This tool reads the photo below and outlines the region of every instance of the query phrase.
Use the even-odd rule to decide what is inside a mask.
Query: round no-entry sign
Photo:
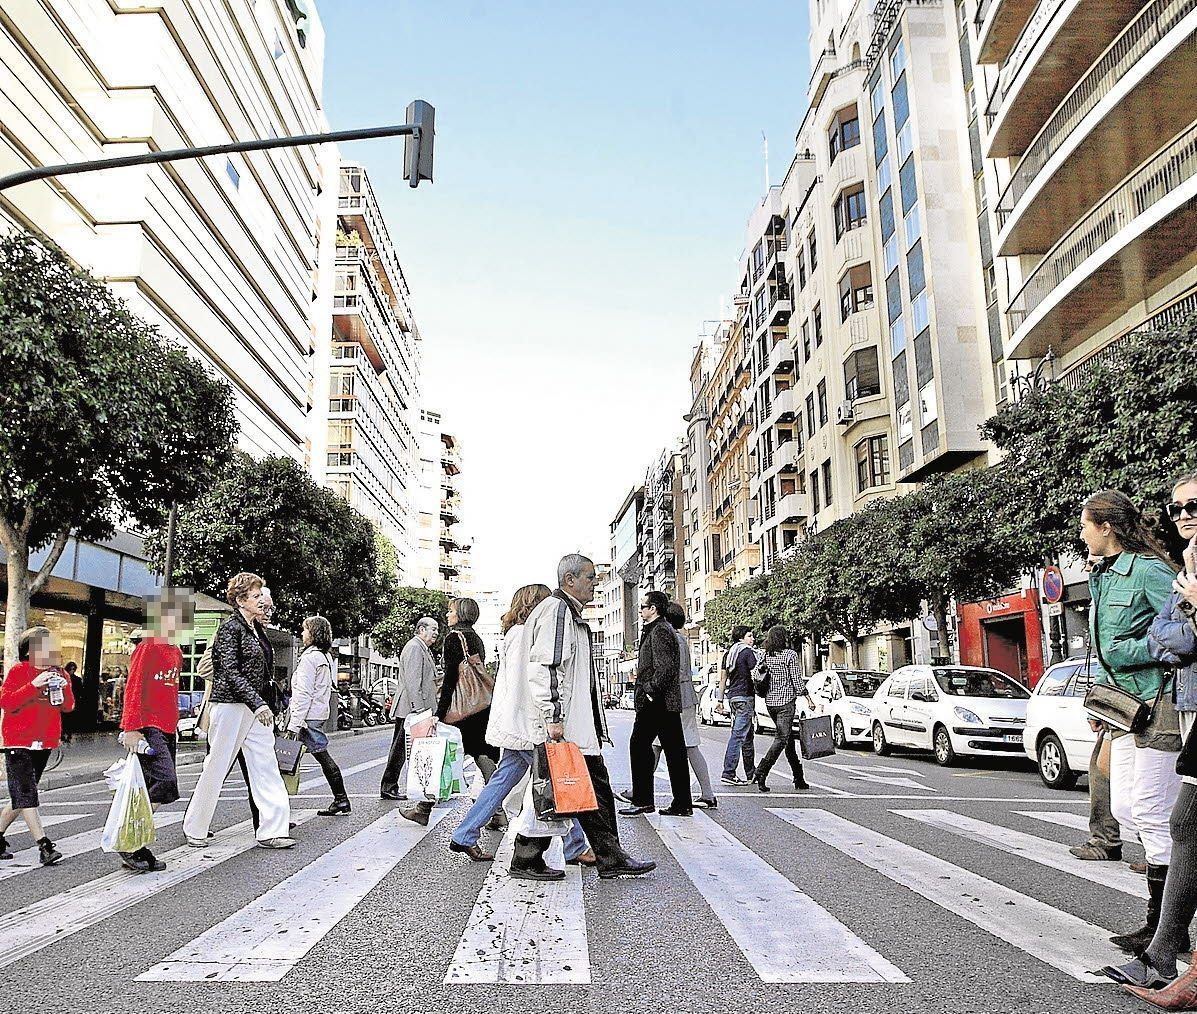
[[[1042,591],[1044,599],[1049,603],[1055,604],[1062,600],[1064,592],[1064,581],[1062,573],[1059,567],[1053,565],[1045,568],[1042,581]]]

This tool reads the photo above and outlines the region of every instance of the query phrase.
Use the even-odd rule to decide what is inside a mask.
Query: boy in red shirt
[[[56,649],[51,632],[46,627],[34,627],[24,632],[19,639],[19,662],[10,669],[0,689],[0,739],[3,743],[11,802],[0,812],[0,860],[13,858],[3,834],[18,816],[23,817],[38,846],[40,863],[45,866],[54,865],[63,858],[46,835],[39,814],[38,784],[46,766],[51,750],[59,746],[61,734],[61,713],[73,710],[75,703],[70,679],[55,663]]]
[[[172,641],[192,623],[192,604],[188,592],[177,589],[167,589],[159,598],[149,603],[151,624],[156,632],[138,643],[131,658],[123,705],[120,741],[128,750],[137,750],[144,740],[149,749],[136,754],[142,768],[154,810],[179,800],[176,766],[179,679],[182,663],[181,651]],[[137,872],[156,872],[167,868],[146,846],[133,853],[119,853],[124,866]]]

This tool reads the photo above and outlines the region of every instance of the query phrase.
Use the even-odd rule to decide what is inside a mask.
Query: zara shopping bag
[[[828,716],[820,716],[801,720],[799,727],[799,741],[803,758],[809,760],[834,755],[835,749],[832,731],[832,719]]]
[[[132,752],[105,771],[105,776],[115,793],[101,838],[101,849],[106,852],[134,852],[152,843],[156,837],[152,808],[139,760]]]

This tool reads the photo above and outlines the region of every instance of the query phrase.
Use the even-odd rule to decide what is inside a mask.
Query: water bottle
[[[151,756],[155,755],[155,751],[150,745],[148,741],[143,738],[139,741],[134,749],[135,753]]]
[[[48,700],[51,706],[61,706],[64,702],[64,697],[63,688],[67,680],[60,675],[56,675],[51,676],[47,684],[48,696]]]

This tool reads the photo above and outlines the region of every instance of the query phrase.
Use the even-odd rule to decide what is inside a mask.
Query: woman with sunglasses
[[[1184,743],[1176,768],[1184,776],[1170,820],[1171,858],[1163,891],[1157,928],[1147,947],[1132,961],[1105,971],[1136,995],[1166,1010],[1197,1010],[1197,956],[1184,977],[1177,979],[1177,956],[1190,948],[1188,928],[1197,910],[1197,740],[1191,735],[1197,720],[1197,626],[1193,620],[1197,609],[1197,474],[1190,474],[1177,481],[1167,512],[1185,543],[1183,571],[1175,577],[1170,597],[1149,630],[1148,647],[1154,658],[1175,668],[1175,702]]]

